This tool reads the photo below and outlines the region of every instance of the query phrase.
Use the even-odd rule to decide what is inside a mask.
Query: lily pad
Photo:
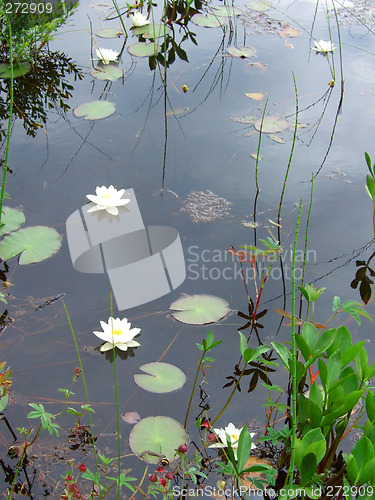
[[[237,47],[231,46],[233,47],[228,47],[228,52],[231,56],[236,57],[245,58],[254,56],[256,52],[254,48],[243,46]]]
[[[171,28],[165,24],[156,24],[152,25],[150,24],[148,25],[142,26],[134,28],[132,32],[135,35],[141,35],[147,39],[154,39],[162,37],[167,35],[171,32]]]
[[[25,217],[22,211],[20,210],[4,206],[2,210],[1,224],[0,231],[0,236],[10,233],[20,228],[20,227],[25,221]]]
[[[0,244],[0,258],[6,261],[21,253],[19,260],[19,264],[21,265],[39,262],[48,258],[57,252],[61,244],[61,237],[55,229],[43,226],[32,227],[21,229],[4,237]]]
[[[86,120],[96,120],[105,118],[113,114],[116,108],[115,104],[109,101],[102,101],[98,100],[85,103],[78,106],[74,109],[74,115],[77,117],[82,117]]]
[[[198,13],[193,16],[192,15],[191,21],[195,24],[202,27],[215,28],[221,27],[225,22],[225,19],[221,17],[210,14],[209,14]]]
[[[200,295],[186,295],[178,299],[171,304],[170,309],[172,310],[179,311],[171,314],[174,318],[183,323],[199,325],[214,323],[224,318],[231,311],[226,301],[218,297],[204,294]]]
[[[265,92],[260,92],[258,93],[246,93],[245,95],[249,98],[258,101],[262,101],[266,94]]]
[[[175,451],[179,446],[188,442],[188,434],[182,425],[176,420],[170,417],[162,416],[155,416],[153,417],[147,417],[139,421],[133,428],[129,436],[129,444],[131,449],[134,454],[143,460],[148,463],[157,464],[164,457],[171,462],[175,459]]]
[[[116,38],[121,37],[123,33],[120,29],[112,28],[107,28],[99,30],[96,33],[96,35],[102,38]]]
[[[134,377],[135,383],[142,388],[147,391],[155,393],[166,393],[175,391],[181,388],[186,383],[186,377],[183,371],[171,364],[160,362],[153,362],[141,366],[140,369],[146,373],[144,374],[135,374]]]
[[[210,6],[210,9],[213,10],[216,16],[225,17],[232,17],[241,15],[243,12],[240,8],[226,5],[219,5],[217,6]]]
[[[283,131],[289,128],[289,121],[286,119],[279,119],[275,116],[265,116],[263,122],[262,126],[262,118],[258,119],[255,123],[256,130],[260,131],[262,127],[262,132],[271,134]]]
[[[27,62],[21,62],[13,65],[13,77],[16,78],[24,75],[28,73],[31,69],[31,64]],[[5,63],[1,63],[3,64],[0,64],[0,78],[8,79],[11,78],[11,74],[10,65]]]
[[[247,7],[251,10],[253,10],[259,12],[263,12],[268,10],[272,7],[271,3],[265,0],[251,0],[246,3],[246,7]]]
[[[121,415],[122,420],[126,422],[126,423],[133,424],[137,423],[141,419],[138,413],[134,411],[132,412],[126,412]]]
[[[160,46],[156,43],[155,43],[138,42],[133,44],[128,47],[128,52],[132,55],[138,57],[150,57],[155,55],[159,52],[160,48]]]
[[[103,65],[102,67],[94,69],[91,73],[92,76],[99,80],[104,80],[115,81],[123,77],[123,70],[117,66],[109,64],[106,65]]]

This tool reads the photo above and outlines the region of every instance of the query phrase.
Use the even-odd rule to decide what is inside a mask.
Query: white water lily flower
[[[130,14],[129,17],[135,27],[139,27],[144,26],[150,24],[150,21],[140,12],[135,12],[134,14]]]
[[[329,53],[334,51],[334,44],[330,41],[325,41],[321,39],[319,42],[317,41],[314,42],[315,47],[311,49],[314,50],[318,53],[324,54],[325,55]]]
[[[117,61],[117,56],[118,58],[119,53],[111,49],[99,48],[97,49],[96,50],[97,57],[104,65],[108,64],[112,61]]]
[[[209,448],[227,448],[227,439],[226,434],[228,434],[230,438],[230,443],[234,453],[235,458],[237,461],[237,456],[238,442],[241,432],[243,428],[238,429],[230,422],[227,427],[218,429],[214,428],[215,433],[221,442],[217,442],[209,446]],[[253,450],[256,446],[252,441],[251,448]],[[255,435],[255,433],[250,433],[252,439]]]
[[[114,346],[125,352],[130,347],[136,347],[141,345],[138,342],[132,339],[142,330],[139,328],[131,328],[131,324],[126,318],[122,319],[109,317],[108,324],[103,321],[99,321],[104,332],[96,331],[92,332],[106,343],[99,349],[103,352],[112,349]]]
[[[93,207],[86,212],[92,212],[100,210],[106,210],[109,214],[117,216],[119,211],[117,207],[125,205],[130,202],[130,199],[121,199],[121,198],[125,192],[125,189],[118,190],[111,185],[108,188],[104,186],[99,187],[98,185],[96,188],[96,195],[85,195],[90,200],[97,205]]]

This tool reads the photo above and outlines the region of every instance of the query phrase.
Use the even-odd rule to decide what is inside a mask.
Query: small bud
[[[181,444],[178,448],[178,452],[181,453],[186,453],[188,450],[188,446],[185,442],[185,444]]]
[[[158,479],[156,474],[153,474],[149,476],[149,480],[152,482],[157,482]]]
[[[173,472],[169,471],[165,474],[165,478],[170,479],[168,480],[172,480],[174,479],[174,475]]]
[[[217,440],[215,435],[213,433],[209,433],[211,434],[208,434],[208,440],[214,443]]]

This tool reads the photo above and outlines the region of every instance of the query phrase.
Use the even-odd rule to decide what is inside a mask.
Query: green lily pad
[[[289,121],[286,119],[279,119],[275,116],[265,116],[263,122],[262,126],[262,118],[258,119],[255,123],[256,130],[260,131],[262,127],[262,132],[272,134],[283,131],[289,128]]]
[[[171,364],[160,362],[154,362],[142,365],[139,369],[145,372],[145,374],[135,374],[134,377],[135,383],[142,388],[147,391],[155,393],[166,393],[175,391],[181,388],[186,383],[186,377],[183,371]]]
[[[13,65],[13,77],[16,78],[24,75],[28,73],[31,69],[31,64],[27,62],[21,62]],[[0,78],[8,79],[11,78],[10,64],[3,63],[1,64],[0,65]]]
[[[150,57],[156,55],[160,49],[160,46],[156,43],[155,43],[138,42],[133,44],[128,47],[128,52],[132,55],[138,57]]]
[[[198,13],[193,16],[192,15],[191,21],[195,24],[202,27],[215,28],[221,27],[225,23],[225,19],[221,17],[206,13]]]
[[[123,69],[122,69],[117,66],[109,64],[107,64],[93,70],[90,74],[99,80],[104,80],[115,81],[123,77]]]
[[[102,101],[98,100],[85,103],[78,106],[74,109],[74,115],[77,117],[82,117],[86,120],[96,120],[105,118],[113,114],[116,108],[115,104],[109,101]]]
[[[112,28],[106,28],[104,29],[98,30],[96,33],[96,35],[102,38],[117,38],[122,36],[124,34],[123,33],[120,29]]]
[[[272,3],[265,0],[251,0],[246,3],[246,7],[247,7],[251,10],[253,10],[259,12],[263,12],[268,10],[272,7]]]
[[[4,237],[0,244],[0,258],[6,261],[21,253],[19,260],[19,264],[21,265],[39,262],[48,258],[57,252],[61,244],[61,237],[55,229],[44,226],[36,226],[27,228],[21,229]]]
[[[133,428],[129,436],[129,444],[131,449],[134,454],[143,460],[148,463],[156,464],[160,462],[160,459],[164,457],[171,462],[175,459],[175,451],[179,446],[188,442],[188,434],[182,425],[173,418],[164,416],[155,416],[153,417],[147,417],[139,421]]]
[[[133,28],[132,32],[135,35],[141,35],[147,39],[154,39],[162,37],[167,35],[171,32],[171,28],[165,24],[150,24],[142,26]]]
[[[228,53],[234,57],[246,58],[247,57],[252,57],[254,56],[256,52],[254,48],[244,46],[238,47],[239,48],[232,46],[228,48]]]
[[[172,310],[179,311],[171,314],[174,318],[183,323],[199,325],[214,323],[224,318],[231,311],[226,301],[218,297],[203,294],[201,295],[191,295],[193,296],[186,295],[178,299],[171,304],[170,309]]]
[[[20,210],[4,206],[2,209],[2,213],[0,230],[0,236],[10,233],[18,229],[25,221],[25,217],[22,211]]]
[[[231,6],[221,5],[217,5],[219,6],[210,6],[210,9],[214,11],[215,16],[226,17],[232,17],[241,15],[243,12],[240,8]]]

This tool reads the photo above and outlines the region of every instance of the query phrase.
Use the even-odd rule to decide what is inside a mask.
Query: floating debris
[[[55,302],[59,300],[65,296],[65,293],[62,293],[46,300],[37,307],[36,310],[37,311],[43,308],[48,305],[50,305]]]
[[[188,194],[187,198],[183,203],[181,211],[186,212],[194,223],[202,223],[211,222],[215,220],[230,216],[230,207],[231,203],[208,190],[204,191],[193,191]]]

